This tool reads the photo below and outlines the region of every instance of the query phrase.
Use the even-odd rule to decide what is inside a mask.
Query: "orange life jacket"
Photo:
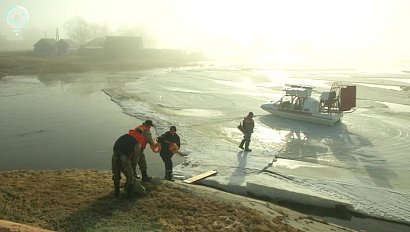
[[[150,130],[148,126],[144,125],[140,125],[134,129],[129,130],[128,134],[135,138],[141,146],[141,148],[143,148],[144,149],[148,141],[146,139],[144,135],[144,131],[148,131]]]

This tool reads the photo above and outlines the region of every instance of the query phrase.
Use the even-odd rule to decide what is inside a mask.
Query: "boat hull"
[[[277,107],[272,104],[262,104],[261,108],[275,116],[290,119],[302,121],[319,124],[326,125],[332,125],[340,121],[341,119],[341,115],[339,114],[313,113],[295,110],[283,109],[279,107]]]

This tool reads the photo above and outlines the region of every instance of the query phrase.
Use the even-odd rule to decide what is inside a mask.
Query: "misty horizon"
[[[59,38],[69,38],[65,29],[67,22],[77,17],[84,19],[87,23],[105,28],[105,35],[126,35],[141,36],[146,48],[164,48],[181,49],[201,52],[209,57],[257,63],[274,63],[286,66],[336,66],[340,67],[361,66],[408,67],[410,50],[410,33],[409,29],[410,17],[407,13],[410,9],[410,2],[404,0],[354,1],[326,1],[322,0],[306,1],[293,0],[289,1],[198,1],[176,0],[134,1],[126,0],[112,1],[108,0],[104,1],[89,0],[83,1],[53,0],[27,0],[13,1],[0,1],[1,14],[0,27],[0,41],[9,41],[21,47],[11,47],[15,49],[30,50],[35,42],[44,37],[55,38],[57,27],[59,32]],[[27,22],[15,29],[10,22],[10,11],[16,6],[26,9],[28,15]],[[19,15],[13,18],[18,21],[22,20]],[[0,43],[0,51],[6,49]],[[10,50],[11,46],[5,47]]]

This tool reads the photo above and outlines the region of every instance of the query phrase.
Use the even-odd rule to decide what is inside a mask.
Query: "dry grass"
[[[29,75],[52,74],[95,71],[119,71],[142,70],[157,68],[176,67],[185,65],[189,65],[190,61],[182,59],[148,59],[144,58],[124,59],[111,59],[102,55],[88,56],[84,55],[44,56],[36,56],[30,51],[21,51],[17,52],[0,52],[0,79],[5,76],[12,75]]]
[[[0,172],[0,218],[12,221],[59,231],[298,231],[284,223],[283,216],[272,218],[253,209],[247,208],[238,203],[207,197],[200,196],[184,188],[177,188],[178,184],[168,184],[160,182],[145,184],[149,196],[141,198],[129,199],[124,194],[118,199],[112,197],[112,184],[110,172],[90,170],[62,170],[58,171],[10,171]]]

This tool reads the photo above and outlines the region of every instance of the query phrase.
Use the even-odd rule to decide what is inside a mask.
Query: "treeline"
[[[144,45],[147,47],[155,47],[157,42],[155,36],[146,28],[142,26],[132,25],[124,25],[114,29],[110,28],[105,24],[102,24],[90,22],[79,16],[75,16],[67,21],[62,25],[56,25],[56,27],[52,29],[47,29],[46,31],[38,29],[23,29],[17,33],[12,31],[0,33],[0,51],[27,50],[31,50],[36,42],[42,38],[52,38],[56,39],[58,29],[59,31],[59,39],[71,39],[79,46],[83,45],[89,41],[94,39],[111,35],[122,36],[139,36],[144,38]]]

